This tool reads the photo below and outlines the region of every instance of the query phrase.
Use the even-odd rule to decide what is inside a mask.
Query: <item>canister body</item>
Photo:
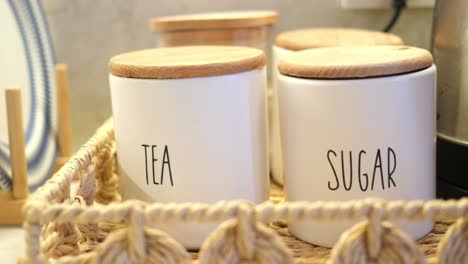
[[[163,47],[181,46],[192,45],[228,45],[247,46],[262,49],[266,54],[270,48],[272,25],[267,26],[263,26],[243,28],[228,28],[206,29],[195,29],[185,30],[165,31],[157,32],[157,47]]]
[[[278,74],[279,105],[282,145],[284,164],[286,199],[290,201],[344,201],[374,197],[390,200],[427,200],[435,198],[436,105],[436,72],[435,65],[423,70],[406,74],[385,77],[358,79],[326,80],[297,78]],[[295,236],[314,244],[330,247],[336,242],[342,232],[355,223],[349,222],[305,222],[293,221],[288,224],[290,230]],[[432,227],[432,222],[396,223],[415,239],[428,233]]]
[[[277,79],[279,74],[280,74],[277,68],[280,58],[285,55],[292,53],[293,51],[279,47],[275,45],[272,48],[273,55],[272,60],[273,69],[272,70],[272,90],[270,103],[269,133],[270,155],[270,171],[271,175],[275,182],[283,185],[283,166],[281,146],[280,139],[280,126],[279,122],[278,101],[278,96]]]
[[[111,92],[119,163],[121,170],[120,184],[123,198],[160,202],[195,202],[212,203],[222,200],[245,199],[255,203],[263,202],[268,196],[268,174],[265,89],[266,85],[265,68],[257,70],[221,76],[174,79],[140,79],[124,78],[110,75]],[[206,237],[218,223],[208,223],[181,226],[176,224],[155,225],[171,235],[189,249],[199,248]]]

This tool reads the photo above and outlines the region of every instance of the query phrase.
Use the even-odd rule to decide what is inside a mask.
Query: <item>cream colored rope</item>
[[[355,226],[343,234],[332,251],[330,263],[338,264],[357,263],[405,263],[422,264],[427,262],[423,254],[417,247],[414,241],[405,234],[387,222],[378,222],[371,225],[371,221],[365,221]],[[378,233],[370,236],[369,233],[377,232]]]
[[[437,200],[425,202],[410,202],[402,204],[400,208],[395,208],[393,201],[376,203],[376,199],[369,199],[343,202],[338,206],[333,202],[294,202],[279,204],[264,203],[255,207],[257,219],[262,222],[269,222],[280,219],[311,220],[353,220],[367,217],[370,211],[376,208],[382,210],[382,220],[407,219],[411,220],[422,219],[444,219],[449,215],[452,219],[467,215],[468,198],[452,202],[446,202]],[[42,210],[31,210],[27,212],[28,222],[44,224],[51,222],[61,223],[70,222],[79,224],[94,223],[105,221],[118,223],[127,218],[134,206],[144,202],[128,200],[120,203],[112,203],[106,206],[95,206],[89,207],[64,204],[54,204],[42,207]],[[148,222],[163,221],[195,221],[199,222],[208,221],[220,221],[229,219],[238,215],[240,201],[231,201],[212,204],[183,203],[179,204],[145,203],[144,215]],[[394,215],[394,210],[398,210],[398,215]]]
[[[318,202],[265,203],[255,206],[244,201],[219,202],[214,204],[200,204],[190,203],[174,204],[146,203],[139,201],[129,201],[119,202],[117,169],[112,122],[108,121],[54,176],[29,199],[24,208],[25,224],[26,255],[21,261],[27,263],[46,263],[48,257],[57,257],[58,263],[190,263],[189,255],[181,245],[165,233],[150,227],[154,222],[199,222],[214,221],[223,222],[206,240],[200,252],[200,263],[294,263],[292,254],[277,233],[266,226],[273,221],[282,219],[289,220],[318,221],[368,219],[353,227],[343,234],[332,252],[330,263],[426,263],[424,256],[408,236],[387,222],[388,220],[407,219],[411,220],[426,219],[460,219],[449,230],[439,246],[437,260],[443,263],[451,263],[457,259],[467,259],[468,237],[468,199],[445,201],[385,201],[374,199],[340,202]],[[80,185],[76,193],[70,193],[72,180],[80,178]]]
[[[468,214],[463,218],[459,218],[455,224],[451,226],[443,240],[439,242],[439,247],[437,253],[439,263],[468,263]]]
[[[289,263],[293,263],[294,259],[282,240],[270,229],[255,219],[255,210],[253,205],[244,202],[239,202],[239,211],[237,219],[230,220],[224,223],[208,237],[200,251],[200,263],[205,264],[211,263],[215,264],[220,263],[270,263],[274,264]]]

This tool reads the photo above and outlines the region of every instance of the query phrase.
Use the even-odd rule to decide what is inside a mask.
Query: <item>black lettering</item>
[[[155,164],[157,160],[155,157],[156,157],[155,152],[155,148],[157,147],[156,145],[152,145],[152,168],[153,172],[152,170],[153,182],[154,184],[159,185],[159,184],[160,183],[156,182],[155,177]]]
[[[147,157],[147,148],[150,146],[148,145],[142,144],[143,148],[144,148],[145,156],[145,164],[146,180],[148,186],[149,184],[148,170]]]
[[[346,181],[346,177],[344,161],[344,153],[345,152],[341,151],[341,156],[342,174],[343,184],[346,191],[348,191],[351,189],[352,185],[352,153],[353,152],[349,151],[350,163],[350,169],[349,174],[350,172],[350,178],[349,187],[347,186]]]
[[[336,181],[336,187],[331,187],[331,184],[329,180],[328,183],[328,188],[333,191],[338,189],[339,187],[339,182],[338,177],[336,173],[336,171],[334,167],[330,158],[330,154],[332,153],[336,158],[337,156],[337,155],[333,150],[329,150],[327,154],[327,158],[331,167],[333,171],[334,177]]]
[[[380,149],[378,149],[376,156],[374,167],[372,180],[371,189],[372,191],[374,188],[374,184],[375,176],[377,168],[381,169],[380,170],[381,178],[382,189],[385,190],[384,184],[383,173],[382,167],[381,156]]]
[[[395,182],[392,177],[392,176],[395,171],[396,167],[396,157],[395,153],[392,148],[389,147],[388,150],[388,171],[387,169],[388,175],[388,188],[392,187],[391,186],[392,183],[395,188],[396,186]],[[393,167],[394,168],[390,169],[391,165],[390,166],[391,162],[390,155],[391,153],[393,157]]]
[[[361,155],[366,153],[366,152],[362,150],[359,152],[358,165],[358,176],[360,189],[363,191],[366,191],[368,187],[369,182],[368,178],[368,174],[366,173],[361,174],[361,169],[362,165],[361,160]],[[363,187],[362,182],[362,178],[361,176],[365,177],[365,187]]]
[[[163,178],[165,165],[167,164],[168,168],[171,185],[172,187],[173,185],[173,181],[171,169],[169,155],[169,153],[167,145],[166,145],[164,150],[163,161],[161,174],[161,178],[160,180],[162,185],[163,183]]]

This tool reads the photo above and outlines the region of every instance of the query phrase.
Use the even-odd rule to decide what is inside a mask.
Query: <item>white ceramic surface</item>
[[[222,200],[245,199],[258,204],[268,198],[268,168],[266,126],[266,73],[264,69],[222,76],[164,80],[123,78],[110,75],[111,92],[120,169],[122,194],[125,199],[138,199],[161,202],[199,202],[212,203]],[[182,225],[157,225],[167,232],[189,249],[199,248],[206,237],[218,223]]]
[[[55,84],[53,68],[55,64],[54,52],[48,31],[48,26],[42,8],[41,1],[14,0],[2,0],[0,4],[0,22],[2,26],[2,45],[0,45],[0,71],[3,75],[0,79],[0,191],[10,191],[12,184],[9,156],[8,133],[6,117],[5,88],[10,87],[18,87],[22,90],[23,114],[26,144],[26,154],[28,165],[28,183],[31,191],[33,191],[49,178],[55,165],[57,149],[56,134],[56,127]]]
[[[285,55],[293,52],[293,51],[286,49],[273,45],[272,52],[272,84],[271,103],[270,108],[269,129],[270,159],[270,168],[271,174],[274,180],[278,183],[282,185],[283,183],[283,166],[281,146],[280,139],[280,126],[279,122],[278,101],[278,95],[277,80],[279,73],[277,68],[280,58]]]
[[[390,200],[411,200],[418,199],[427,200],[435,198],[436,103],[436,67],[431,67],[414,73],[378,78],[343,80],[315,80],[279,75],[278,81],[282,147],[284,155],[285,187],[287,201],[311,201],[326,200],[341,201],[374,197]],[[295,222],[289,222],[289,229],[296,237],[314,244],[330,247],[336,242],[342,232],[354,223],[341,221],[337,222]],[[412,223],[398,223],[412,238],[418,238],[429,232],[432,226],[432,222]]]

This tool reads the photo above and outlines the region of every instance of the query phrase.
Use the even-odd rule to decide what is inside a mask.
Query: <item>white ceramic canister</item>
[[[426,50],[404,46],[370,46],[366,47],[342,47],[304,50],[284,56],[280,62],[278,81],[282,147],[284,155],[285,189],[287,201],[346,201],[374,197],[386,200],[429,200],[435,198],[436,92],[436,69],[432,62],[432,56]],[[293,221],[288,223],[290,232],[301,239],[320,246],[331,247],[343,232],[355,223],[350,221],[331,221],[323,222],[318,221]],[[401,222],[395,223],[414,238],[420,238],[431,230],[433,222]]]
[[[279,61],[282,56],[297,51],[313,48],[319,48],[341,46],[360,46],[364,45],[368,46],[379,45],[402,45],[403,41],[396,35],[389,33],[359,29],[333,28],[308,28],[288,31],[280,33],[276,38],[272,49],[273,55],[272,63],[273,65],[272,92],[269,129],[270,133],[270,168],[273,179],[279,184],[283,184],[283,176],[282,153],[280,143],[280,136],[277,95],[276,80],[276,76],[278,76],[277,66]]]
[[[244,199],[258,204],[268,198],[268,168],[266,126],[266,84],[265,55],[261,50],[244,47],[216,46],[187,46],[136,51],[115,56],[110,61],[110,81],[115,131],[118,153],[120,184],[123,198],[162,202],[193,202],[212,203],[222,200]],[[189,249],[198,249],[206,237],[220,223],[169,224],[157,223],[156,227],[165,231]]]

